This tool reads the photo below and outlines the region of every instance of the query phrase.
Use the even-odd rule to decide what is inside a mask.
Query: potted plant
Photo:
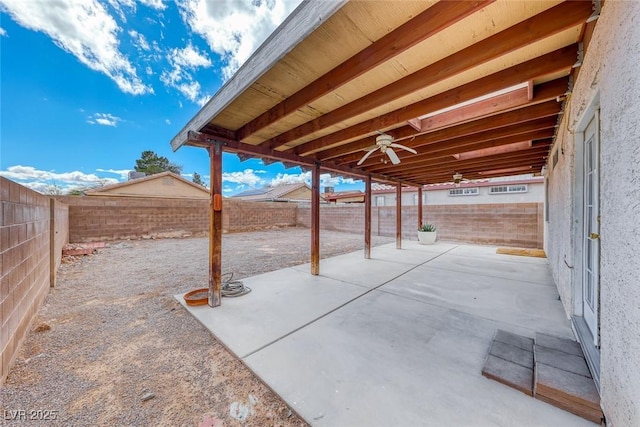
[[[433,244],[436,239],[436,229],[435,225],[431,224],[423,224],[418,230],[418,239],[420,244]]]

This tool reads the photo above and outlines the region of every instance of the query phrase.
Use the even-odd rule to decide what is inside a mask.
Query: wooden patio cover
[[[219,254],[221,237],[222,181],[221,151],[235,152],[242,158],[256,157],[311,169],[314,194],[312,210],[312,274],[318,274],[319,171],[362,178],[366,187],[365,256],[369,254],[371,180],[396,184],[398,194],[403,186],[413,186],[450,181],[455,172],[467,179],[525,173],[539,173],[545,164],[566,97],[570,95],[572,84],[599,10],[599,1],[567,1],[479,0],[457,1],[424,1],[313,1],[302,3],[170,143],[175,151],[184,144],[207,148],[211,157],[211,187],[212,191],[210,287],[215,290],[209,305],[219,305]],[[378,150],[359,166],[365,148],[372,146],[379,131],[389,134],[399,143],[415,149],[419,154],[396,150],[401,162],[395,166]]]

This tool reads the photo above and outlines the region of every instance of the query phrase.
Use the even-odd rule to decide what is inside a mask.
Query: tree
[[[162,172],[169,171],[178,174],[180,174],[182,170],[182,166],[172,163],[164,156],[159,156],[154,152],[149,150],[147,151],[143,151],[140,159],[136,160],[135,170],[138,172],[143,172],[148,175],[157,174]]]
[[[206,185],[204,181],[202,181],[200,174],[199,174],[196,172],[194,172],[192,181],[196,184],[198,184],[206,188]]]

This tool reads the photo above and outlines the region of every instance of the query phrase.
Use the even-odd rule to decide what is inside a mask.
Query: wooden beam
[[[402,184],[396,184],[396,248],[401,250],[402,246]]]
[[[451,110],[428,117],[420,120],[420,132],[422,133],[431,131],[453,125],[462,123],[522,106],[533,100],[528,98],[528,92],[527,88],[521,88],[516,90],[473,103],[462,107],[455,108]]]
[[[515,85],[524,81],[560,72],[568,72],[574,64],[578,49],[578,44],[572,44],[563,48],[511,67],[428,98],[340,130],[295,147],[294,152],[300,155],[307,155],[345,141],[367,135],[374,135],[376,131],[391,128],[412,118],[421,116],[430,112],[436,111],[498,91]]]
[[[550,117],[495,131],[488,131],[459,138],[447,140],[436,144],[432,144],[421,148],[418,154],[400,158],[403,169],[409,168],[416,163],[420,163],[425,160],[431,160],[449,158],[459,153],[502,146],[524,141],[548,139],[554,137],[555,125],[554,118]],[[391,164],[383,164],[378,162],[371,165],[363,165],[366,169],[376,173],[388,173],[396,167]]]
[[[349,82],[368,71],[454,24],[464,18],[490,4],[495,0],[461,1],[438,2],[404,24],[382,37],[339,65],[243,126],[237,131],[238,139],[242,141],[254,133],[272,124],[319,98]]]
[[[208,305],[212,307],[216,307],[221,305],[221,281],[222,259],[222,162],[222,151],[220,142],[209,146],[210,166],[210,178],[211,192],[210,207],[209,230],[209,280]]]
[[[223,143],[223,150],[229,152],[246,154],[254,157],[266,159],[272,159],[276,161],[292,163],[302,166],[312,167],[319,161],[314,158],[298,156],[291,153],[276,151],[263,147],[244,143],[229,139],[223,135],[215,134],[209,134],[193,131],[189,131],[185,145],[205,148],[209,149],[214,142],[218,141]],[[397,180],[381,174],[369,174],[362,170],[352,168],[338,165],[332,162],[322,162],[322,169],[330,172],[334,172],[342,175],[360,178],[370,175],[378,181],[382,182],[395,184]],[[404,182],[403,184],[411,186],[419,185],[416,183]]]
[[[311,275],[318,275],[320,268],[320,168],[319,164],[314,164],[312,171],[312,189],[311,212]]]
[[[417,188],[418,208],[417,216],[418,228],[419,230],[422,226],[423,222],[423,187],[421,186]]]
[[[372,198],[371,189],[371,177],[367,175],[365,178],[365,204],[364,208],[365,212],[364,231],[364,255],[365,259],[371,259],[371,211],[372,203],[371,196]]]
[[[567,93],[569,78],[564,77],[536,86],[536,94],[533,100],[517,109],[489,116],[465,123],[423,134],[417,134],[409,125],[387,131],[398,142],[411,138],[411,141],[401,142],[410,146],[415,143],[415,138],[426,138],[434,141],[438,139],[449,139],[453,136],[460,136],[506,126],[516,123],[559,114],[562,105],[556,101],[558,96]],[[361,150],[371,145],[372,141],[371,136],[345,144],[338,147],[315,154],[316,158],[323,161],[355,153],[351,156],[341,158],[338,164],[345,164],[351,162],[356,162],[363,156]],[[371,157],[375,158],[379,155],[375,154]]]
[[[355,101],[261,143],[272,148],[276,148],[316,131],[351,118],[369,109],[383,105],[479,65],[584,22],[591,15],[591,5],[586,2],[564,2],[558,5],[443,59]],[[418,114],[405,120],[409,120],[422,115]]]
[[[437,165],[426,165],[422,168],[399,173],[399,177],[420,181],[426,176],[439,175],[445,175],[449,176],[448,180],[451,180],[451,176],[456,172],[464,173],[476,173],[480,171],[492,170],[520,166],[530,166],[545,160],[547,157],[549,146],[541,147],[535,151],[520,154],[511,156],[500,157],[490,160],[480,161],[454,162],[444,163]]]

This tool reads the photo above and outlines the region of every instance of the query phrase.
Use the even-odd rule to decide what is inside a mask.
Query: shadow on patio
[[[221,307],[185,307],[294,409],[313,425],[338,426],[414,426],[418,425],[459,426],[540,426],[544,425],[585,426],[594,424],[483,377],[481,371],[496,328],[532,337],[537,332],[573,338],[545,259],[495,254],[495,247],[462,245],[442,243],[426,246],[404,241],[404,248],[398,251],[393,244],[372,248],[372,259],[365,260],[361,251],[322,260],[319,277],[310,275],[308,264],[256,276],[243,280],[254,291],[241,298],[226,298]]]

